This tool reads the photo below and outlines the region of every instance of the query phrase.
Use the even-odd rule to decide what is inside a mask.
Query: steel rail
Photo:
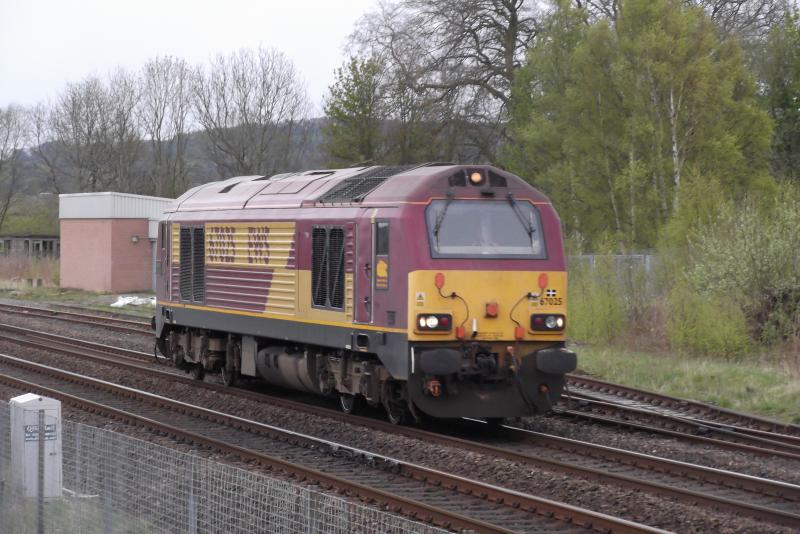
[[[416,480],[430,486],[472,496],[497,505],[574,525],[581,530],[594,530],[602,532],[664,532],[654,528],[572,506],[510,490],[325,440],[167,398],[153,394],[5,355],[0,355],[0,362],[5,365],[23,369],[107,392],[217,424],[265,436],[288,443],[323,450],[343,451],[355,457],[368,459],[371,464],[380,463],[404,477]],[[223,441],[139,415],[12,376],[0,374],[1,382],[57,398],[74,406],[163,433],[177,439],[182,439],[286,473],[293,477],[344,493],[355,495],[363,500],[376,503],[414,518],[452,529],[508,533],[512,530],[359,483]]]
[[[670,497],[691,504],[701,504],[720,510],[747,515],[780,523],[782,513],[774,514],[771,508],[708,495],[699,491],[647,480],[606,470],[579,466],[538,455],[520,452],[414,428],[401,427],[373,419],[344,414],[340,412],[239,389],[226,388],[220,385],[201,382],[163,370],[143,365],[136,359],[125,358],[123,362],[111,362],[100,351],[98,355],[78,354],[102,363],[119,365],[141,372],[192,385],[205,387],[222,393],[274,404],[280,404],[288,408],[335,418],[345,422],[364,425],[370,428],[448,446],[461,448],[489,456],[545,468]],[[793,502],[800,500],[800,487],[795,485],[657,457],[504,426],[504,433],[515,440],[558,451],[565,451],[591,458],[596,458],[654,473],[667,473],[672,476],[701,481],[725,488],[748,491],[756,495],[767,495]],[[34,345],[75,355],[71,344],[67,348],[43,344],[34,340]],[[787,521],[794,526],[799,517],[789,515]],[[26,330],[14,326],[17,331]]]
[[[664,435],[680,440],[702,444],[722,449],[738,452],[745,452],[767,457],[779,457],[794,460],[800,460],[800,455],[782,450],[760,447],[736,441],[729,441],[715,437],[694,434],[693,432],[704,430],[695,424],[683,426],[684,430],[680,431],[634,422],[629,420],[603,416],[571,409],[560,409],[555,412],[559,416],[585,420],[593,424],[624,428],[647,433]]]
[[[584,419],[594,423],[615,426],[621,426],[650,433],[657,433],[692,442],[707,444],[728,450],[741,451],[769,457],[781,457],[789,459],[800,459],[800,451],[779,444],[770,448],[771,442],[760,438],[722,429],[712,432],[712,427],[707,427],[696,422],[647,411],[637,411],[630,407],[621,407],[615,404],[603,404],[599,401],[592,402],[588,399],[583,402],[614,413],[620,412],[648,416],[668,421],[673,427],[680,427],[680,431],[587,413],[572,409],[561,409],[557,411],[558,415]],[[0,323],[0,335],[10,341],[20,343],[22,339],[12,336],[3,336],[2,331],[15,333],[30,339],[38,339],[58,342],[62,347],[51,346],[51,351],[66,347],[79,348],[102,354],[112,354],[136,361],[154,361],[153,354],[76,339]],[[167,363],[166,358],[157,358],[160,363]],[[277,403],[278,397],[271,397],[270,402]],[[753,445],[741,442],[742,440],[761,445]],[[174,376],[181,376],[183,373],[174,372]],[[727,438],[740,441],[731,441],[721,438]],[[81,356],[91,357],[90,353]],[[695,435],[702,432],[707,435]],[[718,437],[709,437],[713,433]]]
[[[780,433],[800,439],[800,425],[782,422],[711,405],[706,403],[673,397],[663,394],[601,380],[584,375],[569,374],[568,379],[569,383],[593,390],[608,393],[625,398],[647,402],[656,406],[668,406],[677,410],[711,414],[720,419],[740,421],[766,433]],[[0,311],[82,323],[102,326],[122,331],[151,335],[150,324],[145,322],[77,312],[10,304],[0,304]],[[719,424],[733,426],[726,422],[717,422]],[[74,308],[78,310],[85,310],[81,308]]]
[[[63,321],[94,326],[99,326],[121,332],[142,335],[147,335],[152,337],[153,333],[149,323],[141,321],[136,321],[92,314],[79,313],[54,309],[0,303],[0,313],[7,313],[18,315]]]
[[[800,425],[788,423],[749,414],[701,402],[673,397],[667,395],[641,389],[608,382],[587,376],[570,374],[568,378],[569,384],[600,392],[608,393],[617,396],[633,400],[643,401],[656,406],[666,406],[677,410],[712,415],[721,423],[732,419],[738,422],[743,426],[748,425],[759,430],[800,437]]]
[[[602,413],[616,413],[635,417],[656,418],[673,427],[682,428],[687,434],[692,432],[701,433],[707,436],[713,434],[726,437],[735,440],[740,440],[759,445],[764,449],[787,453],[794,455],[800,455],[800,442],[795,442],[796,437],[760,431],[739,426],[726,425],[711,421],[670,414],[620,403],[597,399],[589,396],[571,393],[567,400],[574,399],[585,407],[598,410]],[[581,412],[573,409],[570,413]]]
[[[672,409],[712,415],[723,420],[722,422],[705,420],[703,422],[715,425],[720,428],[727,426],[732,431],[766,437],[767,435],[782,434],[795,440],[778,439],[800,445],[800,425],[782,422],[736,411],[696,401],[687,400],[628,386],[612,383],[587,376],[570,374],[568,378],[569,383],[593,390],[608,393],[628,399],[644,401],[657,406],[668,406]],[[0,312],[6,312],[94,325],[125,332],[147,335],[151,335],[150,325],[146,322],[82,313],[10,304],[0,304]],[[732,419],[744,423],[738,426],[726,422]],[[743,425],[752,425],[748,432],[741,430],[748,427]],[[698,419],[693,416],[686,416],[693,419]]]

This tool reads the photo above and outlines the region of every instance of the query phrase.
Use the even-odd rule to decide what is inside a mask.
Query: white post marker
[[[46,499],[62,497],[62,435],[61,402],[57,400],[30,393],[10,399],[10,421],[12,476],[14,486],[26,497],[34,498],[42,496]],[[43,438],[43,454],[40,458],[40,438]],[[44,471],[40,479],[39,463],[43,464]],[[43,415],[44,429],[40,430],[40,419]],[[39,492],[41,480],[44,492]]]

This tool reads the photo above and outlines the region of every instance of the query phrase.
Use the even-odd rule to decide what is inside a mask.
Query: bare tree
[[[99,78],[90,77],[78,83],[69,84],[52,106],[39,105],[32,113],[32,131],[36,147],[33,151],[39,165],[44,167],[56,192],[72,190],[85,191],[98,191],[110,188],[122,191],[136,191],[140,187],[137,163],[140,146],[140,134],[134,110],[138,99],[138,92],[134,77],[121,70],[113,74],[106,85]]]
[[[241,50],[226,56],[217,56],[207,69],[198,69],[193,79],[192,90],[196,119],[203,128],[209,144],[209,153],[221,177],[242,174],[268,174],[293,168],[301,155],[305,124],[309,103],[305,90],[292,63],[285,55],[273,49],[260,48],[256,50]]]
[[[63,161],[61,151],[56,149],[56,134],[54,128],[53,108],[51,104],[41,103],[29,110],[29,133],[31,141],[31,152],[34,157],[34,169],[46,176],[53,193],[60,194],[65,191],[63,176],[60,171],[67,163]]]
[[[190,92],[191,70],[186,60],[166,56],[153,59],[147,62],[141,71],[140,88],[140,99],[137,108],[137,114],[149,146],[152,163],[147,170],[147,178],[150,183],[149,188],[157,195],[177,196],[185,190],[187,185],[187,168],[186,155],[190,114]]]
[[[457,159],[491,158],[504,130],[504,116],[517,70],[524,58],[525,52],[537,33],[536,4],[533,0],[445,0],[438,2],[428,2],[421,0],[401,0],[379,4],[378,10],[363,17],[350,39],[353,47],[363,54],[381,58],[393,73],[389,78],[402,96],[409,96],[409,90],[417,102],[423,102],[433,118],[428,125],[438,123],[446,157]]]
[[[2,227],[12,200],[17,190],[18,181],[19,157],[25,144],[27,128],[26,122],[27,114],[22,108],[14,105],[10,105],[5,108],[0,108],[0,227]]]

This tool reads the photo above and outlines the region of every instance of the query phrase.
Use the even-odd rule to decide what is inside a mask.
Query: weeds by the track
[[[107,312],[122,313],[129,315],[136,315],[147,318],[153,315],[154,311],[153,306],[147,305],[136,306],[130,305],[120,308],[111,307],[110,304],[116,301],[120,294],[114,293],[98,293],[72,289],[63,289],[56,287],[42,287],[38,288],[30,288],[7,290],[0,289],[0,298],[55,304],[60,304]],[[152,296],[152,293],[144,292],[136,292],[137,296]]]

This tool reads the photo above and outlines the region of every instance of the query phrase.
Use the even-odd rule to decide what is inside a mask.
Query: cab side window
[[[375,252],[376,256],[389,256],[389,222],[385,221],[377,222]]]

